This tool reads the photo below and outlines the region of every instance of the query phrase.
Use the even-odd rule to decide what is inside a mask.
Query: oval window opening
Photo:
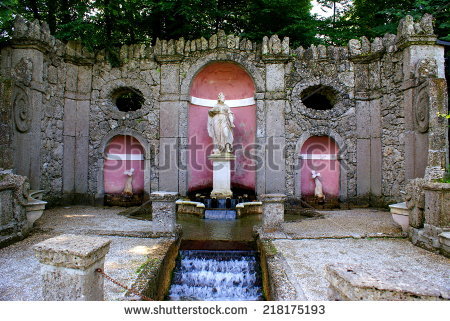
[[[121,88],[115,91],[112,96],[114,103],[119,110],[123,112],[129,112],[139,110],[142,106],[144,102],[144,98],[140,91],[136,89],[126,87],[128,88]]]
[[[301,99],[304,105],[309,108],[316,110],[329,110],[333,108],[337,100],[335,91],[330,87],[319,85],[313,86],[306,89],[301,93]]]

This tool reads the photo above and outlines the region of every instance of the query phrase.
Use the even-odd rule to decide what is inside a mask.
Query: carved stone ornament
[[[33,65],[31,59],[27,58],[23,58],[15,65],[13,73],[17,79],[22,80],[25,85],[29,85],[30,84],[32,79]]]
[[[428,132],[429,126],[429,114],[430,110],[429,101],[429,97],[426,87],[422,87],[416,96],[414,105],[415,107],[415,117],[417,126],[417,130],[422,133]]]
[[[16,92],[13,103],[13,109],[15,125],[17,130],[24,133],[29,131],[31,126],[32,112],[30,106],[28,97],[25,92],[21,89],[17,89]]]
[[[420,79],[422,80],[426,78],[436,78],[437,76],[437,64],[435,59],[421,59],[416,65],[415,72],[415,76]]]

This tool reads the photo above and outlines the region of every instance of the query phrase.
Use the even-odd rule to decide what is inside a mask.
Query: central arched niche
[[[233,131],[234,139],[233,147],[236,161],[232,162],[231,187],[233,191],[240,190],[255,191],[256,175],[254,161],[250,155],[255,153],[254,149],[256,128],[256,109],[254,100],[255,90],[254,82],[247,72],[239,65],[231,62],[217,62],[205,66],[195,77],[190,88],[190,98],[188,130],[189,148],[188,177],[188,192],[212,189],[213,182],[212,163],[207,158],[212,152],[212,140],[209,136],[207,130],[208,111],[211,105],[216,103],[219,92],[224,92],[227,103],[234,114],[234,121],[235,127]]]

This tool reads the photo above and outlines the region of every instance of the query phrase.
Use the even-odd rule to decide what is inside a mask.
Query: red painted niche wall
[[[340,167],[339,161],[337,158],[339,152],[339,148],[333,139],[327,136],[313,136],[306,140],[301,149],[302,160],[301,163],[301,194],[305,196],[314,196],[315,182],[312,176],[312,169],[320,173],[319,179],[323,187],[323,193],[327,196],[339,196],[339,189]]]
[[[255,94],[255,87],[252,79],[244,69],[235,63],[227,62],[218,62],[206,66],[199,72],[193,81],[190,92],[190,96],[203,99],[216,100],[219,93],[223,91],[226,101],[249,98],[253,98]],[[188,116],[189,159],[188,166],[188,192],[211,188],[213,184],[212,163],[206,158],[212,153],[212,139],[208,136],[207,127],[208,111],[211,107],[190,104]],[[235,128],[233,129],[234,141],[233,147],[236,160],[232,162],[231,183],[231,188],[254,190],[256,182],[256,171],[254,160],[250,154],[255,154],[256,112],[255,104],[250,106],[234,107],[230,108],[234,114],[234,120]]]
[[[106,194],[115,194],[122,193],[128,176],[124,174],[124,172],[133,168],[134,170],[132,183],[133,193],[138,194],[143,192],[144,188],[144,149],[137,139],[131,136],[123,135],[113,137],[105,149],[105,153],[108,157],[104,160],[104,190]]]

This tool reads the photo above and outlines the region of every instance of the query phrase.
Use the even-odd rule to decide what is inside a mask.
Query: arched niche
[[[126,183],[130,176],[126,174],[131,170],[132,172],[132,191],[134,198],[128,201],[135,203],[141,202],[144,191],[145,183],[145,151],[142,145],[135,137],[128,135],[116,135],[107,143],[104,150],[103,173],[103,189],[107,202],[112,205],[126,205],[127,199],[122,200],[121,196],[123,193]],[[120,201],[111,201],[116,199]]]
[[[318,178],[322,184],[325,199],[338,199],[341,194],[340,190],[341,168],[339,157],[339,147],[333,138],[326,136],[311,136],[303,143],[299,151],[300,167],[298,170],[300,171],[299,179],[300,189],[300,194],[302,198],[308,198],[313,197],[316,184],[311,171],[321,174]]]
[[[254,98],[255,92],[255,86],[253,80],[241,66],[232,62],[215,62],[207,65],[197,73],[192,82],[189,93],[188,128],[189,155],[188,170],[188,192],[192,193],[198,190],[206,190],[212,188],[212,164],[207,158],[212,152],[212,141],[208,134],[207,129],[208,110],[216,104],[219,92],[224,92],[226,99],[225,103],[230,106],[234,116],[235,129],[233,129],[234,141],[233,147],[236,161],[232,162],[231,185],[232,190],[240,189],[254,191],[256,183],[256,174],[250,148],[254,147],[256,131],[256,110]]]

